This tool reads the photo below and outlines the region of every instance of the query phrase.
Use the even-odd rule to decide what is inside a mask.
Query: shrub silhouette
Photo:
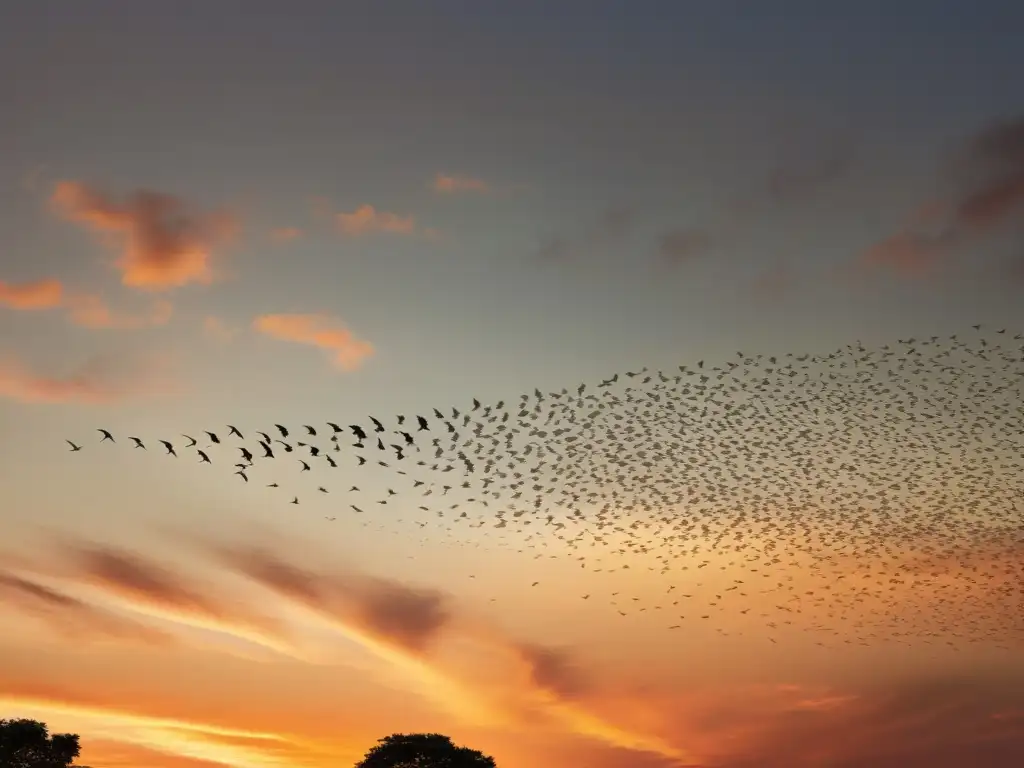
[[[468,747],[456,746],[449,737],[439,734],[396,734],[380,739],[377,745],[370,749],[355,768],[497,768],[494,759]]]

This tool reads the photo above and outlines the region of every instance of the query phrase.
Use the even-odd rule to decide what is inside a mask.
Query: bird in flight
[[[140,438],[136,437],[130,437],[128,438],[135,442],[135,448],[141,448],[145,450],[146,448],[143,442]]]
[[[235,435],[240,439],[244,439],[242,434],[236,427],[231,425],[227,425],[229,428],[229,435]]]
[[[79,451],[83,448],[70,440],[66,440],[70,447],[70,452],[75,452]]]
[[[205,452],[201,450],[196,450],[200,458],[200,463],[212,463],[209,457]]]
[[[167,454],[177,457],[177,455],[173,446],[169,441],[163,440],[158,441],[165,447]]]
[[[102,437],[100,442],[107,441],[116,442],[113,437],[111,433],[107,430],[103,429],[96,430],[102,433]]]

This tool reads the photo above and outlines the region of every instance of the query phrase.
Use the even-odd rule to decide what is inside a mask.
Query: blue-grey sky
[[[654,369],[748,353],[826,352],[857,339],[879,343],[913,334],[952,334],[977,322],[1019,328],[1024,317],[1023,5],[1007,1],[772,2],[636,0],[371,1],[68,2],[0,2],[0,487],[0,529],[19,542],[36,527],[142,540],[159,526],[275,525],[280,508],[191,468],[173,483],[160,463],[111,463],[97,455],[52,458],[65,438],[93,441],[96,426],[157,436],[224,424],[310,423],[429,409],[565,387],[646,365]],[[389,546],[403,553],[393,571],[403,578],[423,577],[413,554],[433,563],[435,577],[451,589],[470,563],[485,569],[487,554],[456,553],[351,524],[336,553],[371,566]],[[293,525],[299,536],[323,538],[316,516]],[[308,336],[315,321],[335,335]],[[544,622],[523,613],[524,627]]]

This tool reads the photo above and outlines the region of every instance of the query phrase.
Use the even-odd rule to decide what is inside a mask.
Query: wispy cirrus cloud
[[[468,176],[438,173],[432,181],[431,186],[434,191],[447,194],[466,192],[484,193],[490,191],[491,185],[480,179]]]
[[[62,283],[58,280],[50,278],[30,282],[14,283],[0,281],[0,305],[14,310],[44,310],[59,307],[64,299],[64,289]]]
[[[166,645],[174,643],[170,635],[144,623],[121,617],[60,590],[13,572],[0,570],[0,604],[22,611],[43,621],[64,637],[70,638],[95,637],[99,639],[125,639],[146,644]]]
[[[120,272],[123,285],[146,291],[164,291],[192,284],[211,284],[217,276],[214,261],[215,253],[237,230],[237,221],[225,212],[196,212],[180,198],[152,190],[139,190],[120,201],[80,181],[65,180],[55,184],[50,203],[60,215],[106,237],[120,252],[112,264]]]
[[[337,320],[325,314],[268,314],[256,317],[253,321],[253,328],[260,333],[278,340],[313,346],[326,351],[335,366],[344,371],[355,371],[374,353],[373,345],[358,338]]]
[[[166,396],[180,392],[179,383],[170,371],[167,361],[155,357],[127,364],[116,364],[107,358],[94,358],[67,375],[57,376],[40,373],[13,355],[0,353],[0,397],[28,404],[60,404],[109,405],[137,398]]]
[[[396,676],[419,695],[469,724],[514,728],[539,714],[556,726],[606,745],[679,757],[685,753],[663,739],[619,724],[591,709],[591,698],[601,694],[567,649],[548,649],[543,644],[519,642],[460,613],[447,594],[336,566],[328,570],[309,565],[308,556],[301,564],[263,547],[213,542],[207,539],[186,537],[198,554],[205,554],[209,561],[275,595],[283,607],[303,608],[380,661],[382,670]],[[201,582],[181,569],[130,550],[65,538],[49,564],[40,560],[33,571],[86,589],[140,615],[216,631],[289,652],[299,658],[276,620],[207,580]],[[482,643],[510,662],[507,691],[475,684],[472,676],[449,668],[435,652],[440,644],[448,641]]]

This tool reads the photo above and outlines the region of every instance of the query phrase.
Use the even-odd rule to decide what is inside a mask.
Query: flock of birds
[[[397,507],[423,529],[432,521],[450,536],[463,524],[506,539],[520,534],[519,551],[556,546],[593,573],[645,568],[660,574],[666,588],[658,600],[609,591],[606,596],[621,616],[661,611],[670,630],[692,622],[720,620],[732,629],[754,619],[771,642],[786,628],[818,633],[820,645],[899,643],[945,644],[955,649],[976,642],[1011,650],[1024,643],[1024,476],[1020,459],[1024,438],[1024,342],[1021,335],[976,326],[965,335],[903,339],[871,349],[858,342],[824,354],[751,355],[740,352],[719,366],[683,365],[670,372],[641,369],[562,391],[525,393],[516,401],[472,404],[349,424],[266,425],[261,431],[226,427],[153,442],[127,435],[133,450],[159,446],[166,455],[229,468],[238,481],[276,491],[293,506],[307,502],[306,492],[283,491],[281,483],[309,479],[308,491],[318,497],[344,497],[342,509],[373,519]],[[379,494],[345,471],[384,471]],[[99,443],[118,443],[111,431],[99,429]]]

